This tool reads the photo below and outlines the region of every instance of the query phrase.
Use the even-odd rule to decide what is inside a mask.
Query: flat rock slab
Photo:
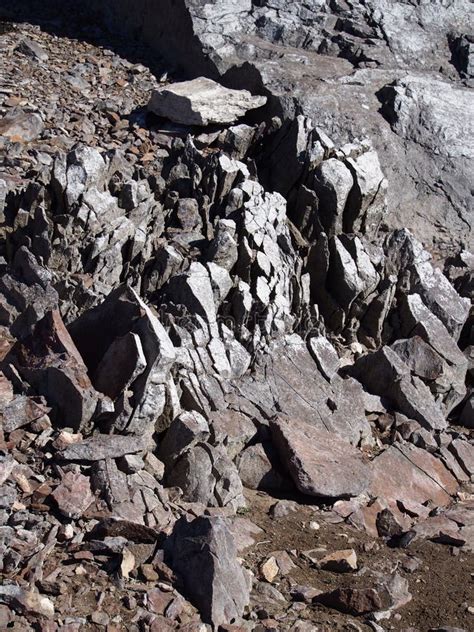
[[[267,99],[263,96],[254,96],[246,90],[235,90],[229,89],[207,78],[199,77],[199,78],[166,86],[153,91],[148,107],[149,111],[177,123],[188,125],[206,126],[212,123],[232,123],[249,111],[265,105]]]
[[[381,498],[391,504],[397,501],[423,503],[431,501],[437,506],[446,506],[458,489],[458,483],[441,461],[427,451],[405,443],[398,443],[391,446],[372,461],[373,479],[370,489],[372,495]]]
[[[273,440],[278,450],[282,461],[288,469],[297,487],[301,492],[312,496],[336,498],[346,496],[355,496],[366,490],[370,482],[370,468],[362,459],[361,453],[347,442],[332,434],[314,427],[297,419],[278,417],[270,422]]]
[[[80,442],[69,446],[57,454],[61,460],[72,461],[97,461],[108,458],[118,458],[130,454],[140,452],[145,446],[142,437],[113,435],[97,435]]]

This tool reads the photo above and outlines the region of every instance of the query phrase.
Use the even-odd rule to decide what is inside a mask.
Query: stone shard
[[[12,351],[15,364],[19,371],[40,394],[44,395],[48,403],[56,407],[58,420],[61,425],[67,425],[77,430],[89,427],[101,396],[93,387],[83,360],[64,325],[59,312],[53,311],[45,315],[43,319],[36,324],[32,335],[17,344]]]
[[[346,441],[331,433],[317,429],[303,421],[281,417],[277,417],[270,422],[272,437],[280,455],[281,460],[288,469],[297,487],[301,492],[312,496],[329,497],[334,498],[348,496],[356,496],[368,488],[370,481],[370,470],[368,466],[362,459],[361,453]]]
[[[246,90],[233,90],[226,88],[210,79],[202,77],[192,80],[170,85],[158,89],[153,92],[148,107],[149,111],[180,124],[189,125],[206,126],[212,123],[232,123],[251,110],[265,105],[267,97],[259,96],[253,96]]]
[[[226,522],[221,518],[202,517],[189,522],[183,518],[176,523],[172,535],[165,544],[165,560],[182,579],[185,593],[199,610],[204,621],[217,627],[240,619],[249,600],[249,586],[243,570],[236,559],[237,553],[234,541]]]

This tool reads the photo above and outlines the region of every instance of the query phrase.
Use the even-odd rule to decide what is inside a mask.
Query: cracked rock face
[[[58,625],[113,627],[116,618],[130,630],[204,630],[206,625],[296,632],[329,624],[342,630],[351,616],[387,617],[410,601],[409,578],[399,575],[400,559],[358,565],[357,558],[371,551],[358,541],[349,551],[331,541],[324,550],[310,550],[308,540],[336,525],[361,537],[380,538],[373,556],[428,539],[473,552],[473,265],[470,202],[472,41],[466,31],[467,3],[422,3],[233,1],[132,3],[118,0],[106,21],[99,16],[111,3],[101,0],[94,7],[101,47],[79,14],[91,8],[85,0],[69,26],[78,37],[67,39],[62,13],[52,0],[41,8],[42,22],[27,2],[19,8],[7,1],[0,17],[37,20],[43,28],[0,21],[0,51],[7,81],[0,92],[0,149],[5,157],[0,184],[0,568],[7,581],[0,591],[0,628],[20,617],[31,625],[44,616]],[[319,559],[319,573],[348,572],[347,583],[319,587],[295,585],[292,573],[313,571]],[[82,590],[88,612],[78,605],[70,622],[71,596]],[[50,7],[62,26],[43,22]],[[319,620],[323,606],[340,619]],[[85,578],[97,578],[99,599]],[[113,603],[109,600],[111,575],[117,588]],[[281,550],[288,533],[296,544]],[[120,35],[125,27],[134,33],[133,41]],[[273,495],[272,505],[261,511],[261,503]]]

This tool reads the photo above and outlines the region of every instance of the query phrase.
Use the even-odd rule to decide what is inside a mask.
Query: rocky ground
[[[472,40],[466,32],[465,6],[442,2],[437,19],[425,3],[412,3],[378,13],[373,3],[284,4],[275,2],[183,2],[167,12],[187,11],[176,32],[191,25],[196,38],[158,47],[131,17],[135,38],[108,29],[101,20],[15,6],[7,2],[0,9],[0,225],[0,573],[0,628],[10,630],[254,631],[369,630],[471,630],[474,622],[474,366],[472,217],[468,190],[472,185]],[[418,25],[411,35],[412,53],[399,45],[402,20]],[[137,12],[151,27],[157,15]],[[214,80],[191,80],[198,69]],[[119,1],[115,17],[120,21],[126,1]],[[368,102],[366,120],[359,111]]]

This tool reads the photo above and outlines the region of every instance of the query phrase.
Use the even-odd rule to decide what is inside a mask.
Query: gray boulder
[[[412,376],[409,368],[393,350],[388,347],[383,347],[378,351],[359,358],[350,371],[351,375],[360,381],[370,393],[381,396],[397,410],[417,421],[427,429],[443,429],[448,425],[443,413],[435,401],[429,389],[416,375]]]
[[[184,592],[199,610],[204,621],[213,625],[216,629],[221,625],[237,622],[244,613],[244,609],[249,602],[249,586],[244,572],[237,560],[237,551],[233,537],[225,521],[219,517],[200,517],[188,523],[183,517],[176,523],[172,535],[165,544],[165,560],[182,579]]]
[[[207,506],[220,507],[228,507],[234,510],[246,507],[246,503],[243,493],[242,483],[235,465],[229,458],[224,448],[220,447],[216,448],[204,443],[198,443],[185,451],[175,462],[166,477],[166,485],[175,486],[183,489],[183,499],[188,502],[199,502]]]

